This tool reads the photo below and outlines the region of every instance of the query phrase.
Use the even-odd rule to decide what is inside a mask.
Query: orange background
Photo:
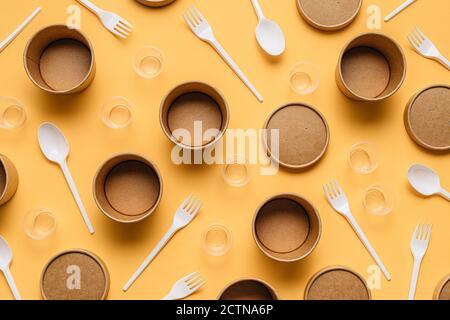
[[[6,238],[15,253],[11,271],[24,298],[40,299],[39,276],[46,262],[59,251],[77,247],[93,251],[105,261],[111,274],[110,299],[157,299],[163,296],[177,279],[194,271],[200,271],[209,283],[193,299],[214,299],[227,283],[240,277],[256,277],[268,281],[283,299],[301,299],[309,278],[320,269],[336,264],[349,266],[365,277],[372,260],[345,220],[330,208],[323,195],[321,185],[335,177],[339,180],[348,195],[355,216],[392,274],[393,280],[389,283],[382,279],[382,289],[372,291],[374,299],[403,299],[407,297],[413,260],[408,245],[415,225],[420,222],[434,223],[433,235],[419,278],[417,298],[430,299],[438,282],[450,272],[449,228],[450,224],[449,203],[440,198],[422,199],[409,186],[406,179],[407,167],[416,162],[428,165],[440,173],[443,185],[450,189],[449,155],[435,155],[420,148],[408,137],[403,124],[403,111],[409,98],[423,87],[437,83],[450,83],[449,72],[437,63],[420,57],[408,44],[405,36],[417,25],[438,45],[443,54],[450,56],[450,44],[448,40],[449,0],[419,1],[389,23],[382,23],[382,32],[396,39],[404,49],[408,62],[407,78],[399,92],[387,101],[371,105],[353,102],[344,97],[335,85],[334,70],[341,48],[352,37],[367,30],[367,7],[371,4],[379,5],[384,16],[402,1],[382,0],[364,1],[361,12],[353,24],[341,32],[327,33],[313,29],[301,18],[294,1],[260,0],[266,16],[279,22],[286,35],[288,49],[279,61],[269,60],[259,48],[254,35],[257,20],[250,1],[234,0],[178,0],[170,6],[159,9],[146,8],[133,0],[95,0],[99,6],[118,13],[135,24],[135,29],[128,41],[119,41],[103,28],[95,16],[82,7],[82,29],[93,43],[97,62],[97,75],[91,86],[82,94],[65,97],[48,95],[35,87],[27,77],[23,68],[22,55],[26,42],[39,29],[47,25],[65,23],[67,7],[77,2],[69,0],[16,0],[2,4],[0,38],[5,37],[39,4],[44,10],[0,56],[0,95],[18,97],[27,106],[28,120],[22,128],[10,132],[0,131],[0,152],[8,156],[16,165],[20,176],[19,190],[13,200],[0,208],[0,234]],[[331,143],[323,160],[310,170],[298,174],[282,171],[276,176],[262,177],[254,167],[250,183],[244,188],[231,188],[223,182],[220,166],[203,167],[175,166],[170,161],[171,144],[161,130],[158,118],[161,99],[174,85],[191,80],[202,80],[220,89],[228,101],[231,112],[230,128],[260,128],[273,109],[288,102],[301,101],[314,105],[327,117],[331,132]],[[161,206],[151,217],[139,224],[126,226],[112,222],[97,209],[92,196],[92,179],[99,165],[111,155],[123,152],[135,152],[153,160],[161,170],[165,185]],[[323,233],[319,245],[310,257],[298,263],[284,264],[270,260],[257,249],[251,234],[251,223],[255,210],[264,199],[281,192],[296,192],[311,200],[319,209],[323,224]],[[37,128],[42,121],[51,121],[63,130],[71,146],[69,166],[97,232],[89,236],[60,169],[45,159],[37,146]],[[128,292],[124,293],[120,289],[171,224],[174,211],[191,191],[203,199],[204,207],[198,217],[185,229],[178,233]],[[210,21],[217,37],[266,99],[261,105],[211,48],[193,35],[182,18],[182,13],[193,3]],[[352,144],[362,140],[374,141],[380,150],[380,167],[372,175],[360,176],[351,172],[346,162],[346,155]],[[134,105],[134,121],[128,129],[115,131],[106,127],[100,120],[101,106],[106,99],[117,95],[126,96]],[[58,225],[56,234],[46,241],[33,241],[24,234],[22,226],[23,216],[37,206],[50,208],[56,216]],[[371,183],[384,183],[395,190],[397,202],[392,214],[376,218],[365,212],[362,203],[363,192]],[[158,46],[164,53],[166,64],[162,74],[152,81],[139,78],[132,69],[132,56],[143,45]],[[201,248],[201,234],[207,225],[216,222],[226,225],[233,233],[233,246],[229,254],[220,258],[209,258]],[[320,68],[321,85],[315,93],[305,96],[296,95],[288,85],[289,69],[299,61],[310,61]],[[4,279],[0,276],[0,299],[12,298]]]

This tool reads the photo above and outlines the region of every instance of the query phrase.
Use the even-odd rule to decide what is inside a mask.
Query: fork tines
[[[131,32],[132,32],[133,26],[132,24],[121,18],[116,24],[115,27],[110,31],[122,39],[126,39]]]
[[[418,224],[416,227],[413,237],[413,239],[420,241],[426,241],[428,242],[430,238],[432,229],[432,225],[430,224]]]
[[[417,49],[418,49],[424,40],[427,39],[426,37],[421,30],[417,27],[415,27],[415,29],[407,36],[408,40],[411,44],[411,45]]]
[[[338,180],[334,180],[329,183],[322,186],[325,194],[327,198],[330,202],[337,197],[345,193],[343,192],[342,188],[339,185],[337,181]]]
[[[204,21],[206,22],[206,20],[202,15],[195,7],[196,6],[190,6],[183,15],[183,17],[188,25],[193,30],[197,27]]]
[[[183,278],[183,282],[187,285],[188,289],[193,292],[196,291],[202,287],[206,282],[198,272],[195,272]]]
[[[187,213],[192,216],[196,215],[202,206],[202,202],[197,198],[191,194],[183,203],[181,206],[182,209]]]

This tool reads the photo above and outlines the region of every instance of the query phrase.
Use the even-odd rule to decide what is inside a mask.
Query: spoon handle
[[[257,15],[259,19],[260,20],[264,18],[264,15],[261,7],[258,1],[259,0],[252,0],[253,5]]]
[[[9,268],[7,268],[4,270],[4,274],[8,284],[16,300],[22,300],[21,296],[15,283]]]
[[[440,193],[441,196],[450,201],[450,192],[446,191],[447,190],[442,189]]]
[[[65,162],[61,163],[61,168],[63,172],[69,186],[72,192],[74,198],[78,206],[87,227],[90,233],[90,234],[94,234],[94,229],[92,225],[88,215],[85,209],[80,196],[79,194],[76,186],[66,162],[64,161]]]

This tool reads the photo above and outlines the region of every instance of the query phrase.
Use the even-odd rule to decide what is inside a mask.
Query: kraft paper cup
[[[6,203],[13,197],[17,190],[18,186],[18,182],[19,180],[17,171],[13,163],[4,155],[0,154],[0,206]]]
[[[446,85],[433,85],[423,89],[412,97],[407,104],[404,114],[404,122],[407,131],[412,140],[422,147],[435,152],[446,152],[450,151],[450,86]]]
[[[433,296],[434,301],[435,300],[450,300],[450,275],[447,276],[439,282],[438,286],[437,286]]]
[[[278,296],[274,289],[267,283],[261,280],[257,279],[241,279],[236,281],[235,281],[226,286],[226,288],[221,291],[218,297],[218,300],[279,300]]]
[[[62,252],[53,257],[46,265],[41,275],[40,284],[41,294],[44,300],[106,300],[110,286],[110,277],[106,266],[100,258],[91,252],[80,249],[75,249]]]
[[[130,154],[121,154],[111,158],[101,165],[94,179],[93,186],[93,192],[96,203],[100,210],[108,217],[118,222],[125,223],[132,223],[140,221],[146,218],[154,212],[158,206],[162,197],[163,185],[161,176],[156,166],[148,160],[138,155]]]
[[[160,7],[168,5],[174,2],[176,0],[135,0],[142,4],[151,7]]]
[[[336,71],[336,81],[339,88],[348,98],[359,101],[380,101],[386,99],[391,96],[401,87],[406,75],[407,65],[405,56],[400,46],[392,39],[384,35],[375,33],[367,33],[358,36],[345,45],[340,55]]]
[[[160,124],[166,136],[175,144],[185,149],[194,150],[202,150],[211,146],[221,139],[227,129],[229,121],[229,110],[226,100],[218,90],[207,84],[200,82],[188,82],[177,86],[169,92],[162,102],[160,110]],[[201,123],[201,132],[203,136],[196,139],[194,133],[194,127],[195,123]],[[182,139],[182,137],[175,134],[181,131],[186,133],[192,138],[187,141]],[[209,131],[211,134],[204,136]]]
[[[67,28],[65,25],[53,25],[45,28],[36,33],[29,41],[24,52],[24,66],[27,74],[30,79],[36,86],[49,93],[56,94],[71,94],[79,92],[87,88],[94,78],[95,74],[95,64],[94,51],[92,46],[88,39],[79,30]]]
[[[320,160],[324,155],[327,149],[330,138],[330,133],[328,124],[322,113],[312,106],[302,103],[290,103],[279,108],[272,112],[264,124],[263,145],[271,159],[275,161],[285,168],[291,170],[298,170],[305,169],[312,166]],[[278,150],[271,150],[274,146],[272,130],[278,130],[279,136]]]
[[[280,194],[267,199],[256,211],[253,221],[253,226],[252,228],[254,240],[261,251],[270,258],[282,262],[294,262],[305,258],[310,255],[317,245],[320,239],[322,229],[320,216],[317,210],[309,201],[302,197],[294,194]]]
[[[300,13],[307,23],[316,28],[327,31],[335,31],[346,27],[355,19],[359,12],[362,4],[362,0],[342,0],[338,1],[334,0],[297,0],[297,6]]]
[[[364,278],[353,270],[343,266],[332,266],[321,270],[314,275],[309,281],[306,287],[304,297],[305,300],[371,300],[371,293]]]

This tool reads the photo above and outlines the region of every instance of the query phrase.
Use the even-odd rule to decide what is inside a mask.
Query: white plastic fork
[[[106,11],[100,8],[88,0],[76,0],[79,2],[95,14],[96,14],[103,24],[105,28],[115,35],[122,39],[126,39],[133,29],[133,25],[115,13]]]
[[[414,264],[411,281],[409,295],[409,300],[414,300],[417,284],[420,268],[421,263],[426,253],[431,235],[432,225],[424,225],[418,224],[413,234],[412,240],[410,245],[412,254],[414,258]]]
[[[437,61],[443,65],[450,71],[450,61],[442,55],[432,41],[428,39],[420,29],[416,27],[411,34],[407,37],[408,40],[417,52],[424,57],[430,59]]]
[[[179,300],[187,297],[191,295],[200,289],[206,282],[197,271],[191,274],[177,281],[173,286],[170,292],[163,298],[160,300]]]
[[[334,181],[330,183],[323,186],[324,192],[329,202],[334,209],[339,213],[346,218],[366,248],[380,268],[384,275],[389,282],[391,280],[391,276],[387,269],[372,246],[362,230],[359,226],[356,220],[352,214],[350,208],[348,200],[344,192],[335,179]]]
[[[192,5],[184,14],[183,16],[186,22],[192,31],[197,37],[211,45],[228,64],[232,69],[257,98],[261,103],[264,100],[262,96],[256,89],[227,52],[225,50],[215,37],[212,29],[208,22],[198,10]]]
[[[172,238],[176,232],[185,227],[193,220],[199,211],[202,206],[201,201],[191,194],[182,204],[177,210],[174,216],[172,225],[168,231],[163,237],[153,250],[147,257],[130,279],[128,281],[123,288],[123,291],[127,291],[136,280],[164,247],[168,242]]]

